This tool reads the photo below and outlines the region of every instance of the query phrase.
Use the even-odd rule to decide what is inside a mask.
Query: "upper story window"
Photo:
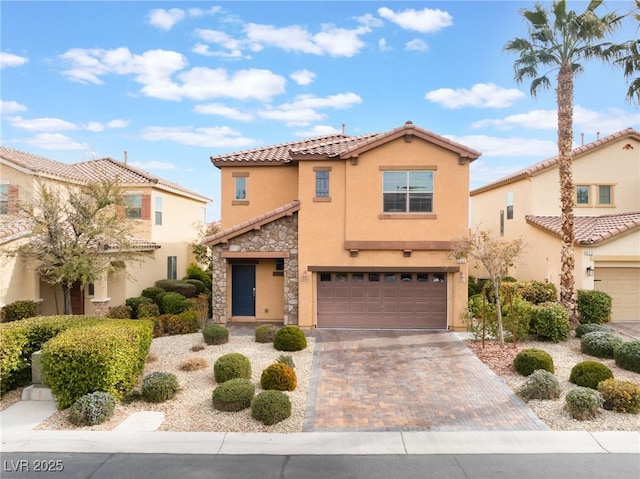
[[[137,194],[135,195],[125,195],[125,210],[127,218],[142,219],[142,194]]]
[[[201,207],[200,212],[200,225],[202,226],[206,225],[207,215],[206,207]]]
[[[433,212],[433,171],[383,171],[383,211],[386,213],[429,213]]]
[[[158,225],[162,225],[163,207],[163,198],[159,196],[155,196],[155,224]]]
[[[235,177],[235,200],[247,200],[247,191],[246,187],[247,179],[246,177]]]
[[[168,256],[167,259],[167,279],[176,279],[177,277],[177,256]]]
[[[314,201],[331,201],[330,194],[330,175],[331,167],[314,167],[313,169],[315,173],[315,194]]]
[[[576,185],[576,195],[575,197],[576,205],[590,205],[590,189],[589,185]]]
[[[513,192],[508,192],[507,195],[507,201],[506,218],[507,220],[512,219],[513,219],[514,215],[514,203]]]
[[[614,206],[614,185],[597,185],[598,193],[597,202],[598,206]]]
[[[9,209],[8,205],[9,205],[9,184],[0,184],[0,214],[8,214]]]

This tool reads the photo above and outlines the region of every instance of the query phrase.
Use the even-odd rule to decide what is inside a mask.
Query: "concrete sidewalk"
[[[596,453],[611,454],[623,453],[640,454],[640,432],[528,431],[475,431],[455,432],[437,431],[349,432],[319,432],[283,434],[257,433],[160,432],[130,429],[110,431],[65,431],[33,430],[35,426],[56,411],[55,403],[50,401],[21,401],[1,412],[2,452],[160,453],[171,454],[204,454],[227,455],[235,454],[290,455],[373,455],[478,454],[554,454]]]

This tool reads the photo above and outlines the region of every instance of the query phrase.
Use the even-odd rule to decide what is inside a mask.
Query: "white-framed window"
[[[433,213],[433,189],[434,171],[409,171],[383,171],[383,211],[386,213]]]
[[[236,176],[235,179],[235,200],[247,200],[247,178],[244,176]]]
[[[168,256],[167,259],[167,279],[177,279],[177,256]]]
[[[162,225],[163,215],[163,198],[159,196],[155,196],[155,224],[158,225]]]
[[[590,185],[576,185],[575,190],[576,194],[575,199],[576,205],[590,205]]]
[[[8,214],[9,210],[9,184],[0,184],[0,214]]]
[[[597,200],[597,205],[600,206],[605,206],[605,207],[614,205],[614,185],[608,184],[601,184],[597,186],[598,195]]]
[[[128,218],[138,219],[142,218],[142,194],[131,194],[129,195],[125,195],[124,199],[125,203],[125,211]]]

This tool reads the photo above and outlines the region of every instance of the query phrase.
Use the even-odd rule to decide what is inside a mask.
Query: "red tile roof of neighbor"
[[[574,218],[575,238],[575,244],[580,245],[587,245],[600,243],[614,237],[640,228],[640,212],[625,213],[596,216],[577,216]],[[561,236],[561,218],[558,216],[539,216],[527,215],[525,218],[527,222],[557,236]]]
[[[479,157],[482,153],[452,141],[434,133],[415,126],[412,122],[406,122],[404,125],[384,133],[374,133],[355,136],[351,136],[344,134],[334,134],[315,138],[307,139],[210,157],[212,162],[216,167],[236,165],[279,165],[306,159],[327,159],[350,158],[356,156],[360,153],[391,140],[408,135],[419,137],[423,139],[455,152],[463,158],[472,161]]]
[[[203,239],[202,243],[208,246],[213,246],[227,241],[248,231],[272,222],[280,218],[291,215],[299,210],[300,204],[297,199],[280,207],[238,224]]]
[[[177,184],[163,179],[125,163],[109,158],[105,158],[70,164],[64,163],[15,149],[0,145],[0,158],[10,162],[22,168],[35,175],[78,183],[94,182],[106,178],[118,177],[121,183],[127,186],[137,185],[142,186],[156,186],[204,201],[210,201],[210,199]]]
[[[470,195],[472,196],[534,175],[539,172],[557,165],[558,161],[558,156],[538,162],[526,168],[513,173],[481,187],[471,191]],[[628,128],[602,138],[574,149],[572,153],[574,160],[594,150],[611,143],[621,138],[634,138],[640,142],[640,132],[632,128]]]

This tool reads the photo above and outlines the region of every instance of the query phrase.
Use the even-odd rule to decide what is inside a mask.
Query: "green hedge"
[[[611,317],[612,299],[606,292],[593,290],[577,290],[577,308],[581,323],[585,324],[590,323],[601,324],[610,321]]]
[[[22,385],[28,384],[31,379],[31,355],[42,348],[43,344],[67,329],[96,324],[106,320],[97,317],[72,315],[62,316],[35,317],[9,323],[0,324],[0,390],[1,394]]]
[[[128,320],[109,320],[97,325],[67,330],[49,341],[42,347],[42,360],[44,380],[51,390],[57,401],[58,408],[63,409],[68,407],[85,394],[96,391],[108,392],[119,399],[132,390],[143,369],[152,342],[153,325],[151,321],[143,320],[132,321]]]

